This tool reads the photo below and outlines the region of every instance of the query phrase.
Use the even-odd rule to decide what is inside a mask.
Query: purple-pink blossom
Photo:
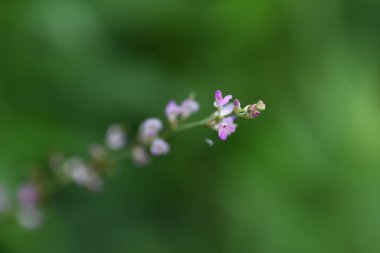
[[[182,118],[186,119],[192,114],[198,111],[199,111],[199,106],[198,102],[191,98],[187,98],[189,99],[184,100],[181,105],[180,107],[180,111]]]
[[[162,139],[158,138],[152,141],[151,146],[150,150],[152,154],[156,156],[165,155],[169,153],[170,149],[170,145]]]
[[[163,128],[163,124],[162,123],[159,119],[155,118],[148,118],[150,119],[146,119],[142,124],[140,128],[140,137],[143,142],[146,142],[153,138],[154,138],[158,135],[159,131]]]
[[[235,117],[226,117],[228,118],[224,118],[221,122],[216,125],[216,128],[218,132],[219,138],[224,141],[226,141],[228,136],[235,132],[237,127],[238,126],[234,123]]]
[[[224,97],[223,98],[222,91],[218,90],[215,93],[215,106],[219,108],[220,108],[229,103],[230,100],[232,99],[232,95],[228,95]]]
[[[18,199],[19,203],[23,206],[33,206],[37,205],[38,202],[40,197],[39,191],[37,187],[37,186],[32,183],[25,183],[25,184],[21,186],[18,192]]]
[[[174,100],[171,100],[167,105],[165,111],[165,113],[169,121],[170,122],[175,123],[177,120],[177,118],[181,111],[181,109]]]

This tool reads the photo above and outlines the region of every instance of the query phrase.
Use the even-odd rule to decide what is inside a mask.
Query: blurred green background
[[[12,223],[0,227],[0,252],[10,253],[31,252],[45,253],[128,252],[222,252],[299,253],[380,252],[380,29],[380,2],[375,0],[321,0],[317,1],[233,0],[38,0],[28,1],[2,0],[0,6],[0,180],[14,188],[21,182],[26,172],[43,161],[52,149],[59,149],[70,155],[85,155],[91,143],[101,141],[109,123],[125,122],[133,132],[142,119],[151,116],[163,117],[165,104],[172,98],[180,100],[195,91],[201,104],[201,111],[194,120],[211,113],[214,90],[219,89],[238,97],[245,105],[263,99],[269,109],[256,121],[241,121],[238,131],[225,144],[217,141],[215,147],[209,148],[203,140],[208,137],[216,139],[216,133],[203,129],[197,129],[177,136],[172,140],[172,154],[155,160],[150,167],[136,168],[130,163],[123,164],[116,176],[107,178],[105,190],[97,195],[74,186],[63,190],[46,210],[46,222],[38,231],[29,232]]]

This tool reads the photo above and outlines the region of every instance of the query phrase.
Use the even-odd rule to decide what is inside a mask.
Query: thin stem
[[[181,125],[174,129],[174,132],[177,132],[186,130],[201,126],[207,126],[214,118],[215,120],[215,116],[213,113],[212,115],[202,120],[197,121],[188,123]]]

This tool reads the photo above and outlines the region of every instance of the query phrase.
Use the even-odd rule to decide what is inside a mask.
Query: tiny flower
[[[43,221],[43,217],[42,213],[37,207],[33,206],[23,206],[18,212],[16,218],[19,224],[23,227],[27,229],[35,229],[39,227],[42,223]]]
[[[167,105],[165,111],[165,113],[170,123],[176,123],[178,115],[180,114],[181,109],[174,100],[171,100]]]
[[[121,149],[125,144],[126,142],[126,138],[123,129],[120,125],[112,125],[107,129],[106,136],[106,143],[108,147],[109,148],[113,150]]]
[[[198,102],[191,98],[187,98],[189,99],[184,100],[181,105],[180,108],[180,112],[183,119],[187,119],[189,116],[198,111],[199,111],[199,106]]]
[[[223,96],[221,91],[219,90],[218,89],[215,93],[215,104],[214,104],[217,108],[221,108],[225,105],[229,103],[229,102],[232,98],[232,95],[228,95],[224,97]]]
[[[239,100],[237,99],[235,99],[233,103],[235,111],[236,110],[240,110],[241,108],[241,104]]]
[[[10,202],[10,198],[8,190],[4,187],[5,186],[0,185],[0,214],[7,211],[10,207],[11,203]]]
[[[21,186],[18,192],[18,200],[21,206],[33,206],[37,205],[38,202],[40,197],[40,194],[38,189],[37,186],[32,183],[25,183],[25,184]]]
[[[132,156],[134,163],[138,166],[145,166],[149,164],[150,162],[150,158],[149,156],[143,147],[138,146],[134,148],[133,148],[132,152]]]
[[[217,132],[218,130],[219,137],[221,140],[226,141],[228,136],[236,131],[237,126],[238,125],[234,124],[235,117],[228,117],[224,119],[216,126]]]
[[[159,132],[163,127],[163,126],[162,122],[158,119],[154,118],[150,118],[146,120],[145,120],[140,127],[140,137],[143,142],[145,142],[157,136]]]
[[[153,155],[157,156],[161,155],[165,155],[169,153],[170,149],[170,148],[169,144],[162,139],[158,138],[151,143],[151,147],[150,150]]]
[[[92,191],[98,191],[102,190],[103,186],[103,182],[99,175],[91,168],[83,162],[83,160],[79,158],[75,157],[73,157],[68,160],[63,168],[67,171],[66,172],[71,179],[75,183],[79,186],[86,187]]]

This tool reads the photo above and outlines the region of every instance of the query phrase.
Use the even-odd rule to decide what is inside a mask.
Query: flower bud
[[[262,111],[266,109],[266,106],[262,100],[259,100],[256,105],[256,109],[260,111]]]
[[[241,105],[239,100],[237,99],[235,99],[233,104],[235,109],[239,109],[240,110],[241,109]]]

